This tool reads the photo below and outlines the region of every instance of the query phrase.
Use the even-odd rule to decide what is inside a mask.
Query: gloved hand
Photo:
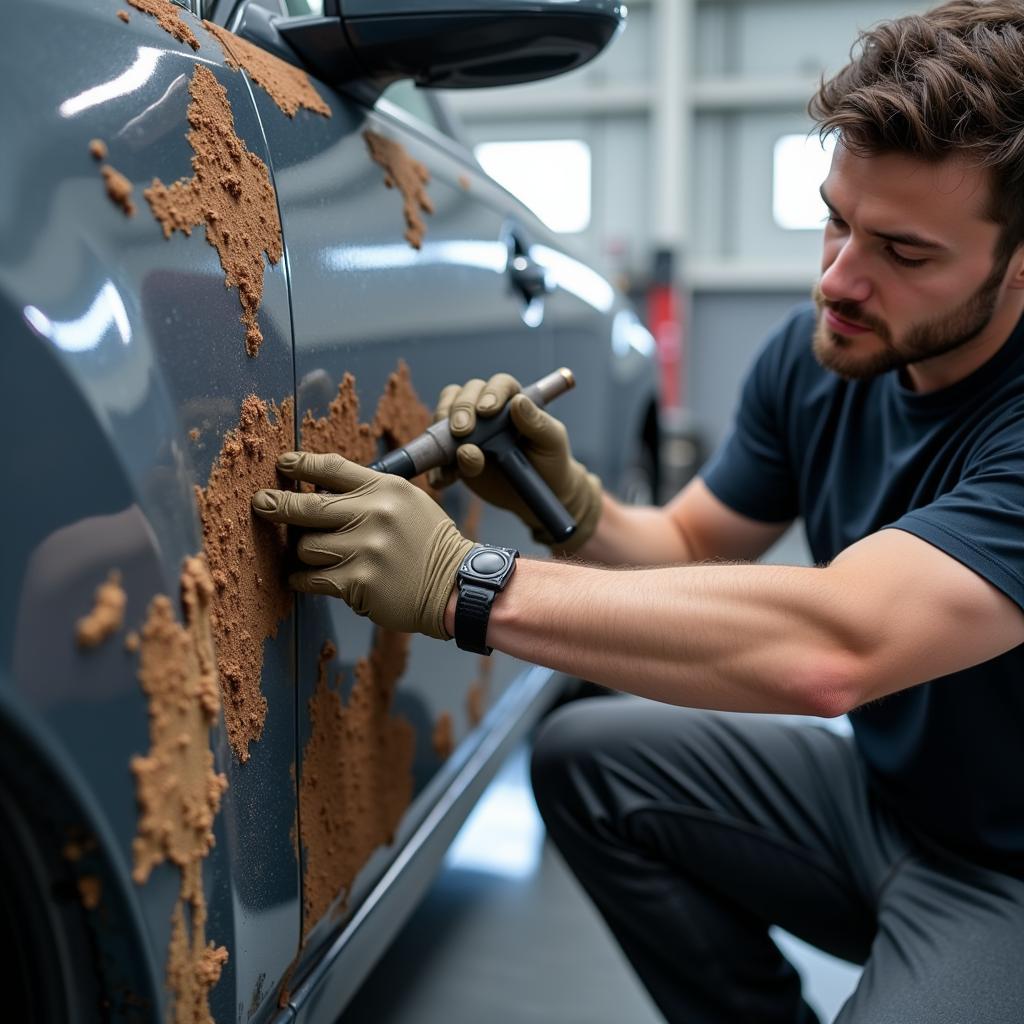
[[[456,451],[457,466],[432,471],[429,478],[433,486],[441,488],[460,476],[470,489],[488,503],[513,512],[530,528],[534,539],[549,546],[557,553],[571,553],[583,545],[594,532],[602,509],[602,488],[598,478],[572,457],[567,432],[563,424],[535,405],[521,390],[519,382],[509,374],[499,373],[487,380],[473,379],[461,386],[454,384],[446,386],[440,395],[434,416],[434,423],[447,417],[454,437],[465,437],[475,428],[477,416],[490,417],[499,413],[508,402],[512,422],[521,435],[520,448],[569,513],[577,521],[577,528],[568,541],[557,545],[499,470],[485,460],[484,452],[475,444],[460,444]]]
[[[455,584],[458,566],[474,544],[462,536],[450,518],[425,492],[397,476],[381,474],[336,455],[288,452],[278,457],[278,471],[292,479],[306,481],[336,493],[303,493],[266,489],[258,491],[251,500],[254,511],[270,521],[306,528],[297,545],[298,558],[315,569],[293,573],[288,582],[295,590],[341,597],[357,613],[390,630],[420,633],[442,639],[451,639],[443,624],[444,611]]]

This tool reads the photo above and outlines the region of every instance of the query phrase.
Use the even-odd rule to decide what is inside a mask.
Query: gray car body
[[[4,138],[0,173],[0,372],[10,416],[0,572],[0,722],[2,814],[13,856],[26,863],[25,887],[38,886],[45,921],[24,942],[54,941],[52,984],[72,993],[67,1020],[95,1020],[94,997],[108,999],[110,1019],[163,1020],[168,996],[163,982],[177,871],[161,864],[143,886],[131,881],[132,847],[139,816],[130,761],[148,750],[147,703],[122,635],[85,653],[74,645],[75,622],[91,607],[96,586],[117,566],[127,595],[126,628],[138,628],[153,594],[177,595],[182,561],[203,547],[193,488],[203,484],[246,395],[297,397],[296,412],[322,415],[345,371],[355,375],[366,419],[400,358],[428,405],[448,382],[507,369],[526,382],[562,364],[572,367],[580,384],[557,405],[579,456],[613,488],[644,439],[651,443],[656,385],[650,338],[611,287],[483,172],[460,145],[382,100],[373,110],[318,84],[334,115],[328,120],[302,110],[291,120],[245,75],[225,66],[221,50],[193,17],[185,16],[203,44],[196,53],[161,30],[154,19],[111,0],[27,0],[8,12],[0,41]],[[494,667],[489,711],[475,728],[461,711],[479,659],[427,638],[415,637],[394,710],[416,726],[415,795],[391,844],[378,849],[359,874],[344,914],[325,915],[302,944],[302,872],[292,835],[319,651],[332,638],[347,675],[372,644],[372,627],[338,602],[304,597],[264,651],[262,686],[269,708],[264,734],[243,766],[232,756],[222,723],[212,732],[215,761],[230,783],[215,825],[216,845],[204,865],[209,939],[228,948],[231,957],[210,999],[216,1021],[333,1020],[429,882],[451,838],[504,754],[559,693],[554,673],[500,657]],[[265,341],[256,359],[245,354],[238,301],[201,229],[165,240],[140,193],[154,177],[169,182],[191,174],[186,115],[189,77],[197,60],[211,68],[229,95],[238,135],[270,168],[278,198],[286,257],[266,270],[259,320]],[[369,158],[361,133],[366,127],[397,140],[429,169],[435,210],[419,253],[404,242],[400,198]],[[550,286],[539,325],[531,326],[507,269],[517,250],[547,267]],[[108,198],[88,144],[93,137],[108,140],[111,163],[134,183],[137,214],[128,219]],[[486,509],[479,537],[533,551],[523,528],[508,516]],[[431,753],[431,728],[444,711],[453,713],[456,747],[445,761]],[[83,871],[101,881],[97,909],[85,910],[73,886]],[[95,844],[80,862],[60,856],[68,836],[87,836]],[[453,488],[445,503],[457,520],[466,510],[465,493]],[[279,1008],[277,994],[291,970],[288,1005]]]

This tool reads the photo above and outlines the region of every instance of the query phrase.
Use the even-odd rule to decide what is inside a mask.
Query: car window
[[[388,87],[384,93],[382,99],[400,108],[407,113],[436,129],[445,132],[445,127],[439,123],[435,110],[426,93],[417,87],[412,80],[407,79],[394,83]],[[298,3],[306,0],[297,0]]]
[[[286,4],[289,14],[294,15],[323,15],[323,0],[286,0]]]

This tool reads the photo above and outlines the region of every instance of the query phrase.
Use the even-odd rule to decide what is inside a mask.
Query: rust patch
[[[94,910],[99,906],[102,889],[100,879],[93,875],[87,875],[77,879],[77,886],[82,904],[87,910]]]
[[[412,798],[412,764],[415,740],[414,728],[405,720],[390,716],[395,687],[406,666],[410,636],[378,629],[370,655],[356,663],[354,684],[347,705],[328,684],[328,665],[337,652],[331,641],[324,642],[319,661],[317,687],[309,702],[312,734],[304,752],[300,784],[300,831],[305,854],[303,885],[305,937],[339,894],[344,908],[355,877],[377,847],[391,843],[399,823]]]
[[[468,175],[462,174],[458,177],[457,181],[460,187],[465,191],[469,191],[471,187],[471,180]]]
[[[384,392],[378,402],[374,423],[374,430],[378,437],[383,437],[388,448],[395,448],[408,443],[425,431],[432,421],[432,414],[425,404],[421,401],[412,384],[410,369],[404,360],[399,360],[396,370],[389,375]],[[439,492],[428,483],[428,474],[420,474],[411,481],[435,499],[439,501]]]
[[[91,156],[95,159],[101,161],[105,160],[108,154],[108,148],[105,142],[97,138],[93,138],[89,144],[89,151]]]
[[[246,326],[246,352],[255,357],[263,340],[257,315],[262,297],[264,270],[264,252],[272,265],[282,257],[283,247],[275,193],[266,164],[248,149],[236,133],[227,94],[210,70],[197,64],[189,88],[191,100],[187,111],[191,129],[186,136],[193,150],[193,178],[181,178],[169,187],[156,178],[144,194],[167,239],[178,229],[188,237],[194,227],[205,226],[207,241],[216,248],[225,276],[226,287],[237,287],[242,310],[241,322]]]
[[[194,50],[198,50],[200,46],[199,41],[189,26],[181,19],[182,9],[173,4],[168,0],[126,0],[130,5],[136,9],[157,19],[161,27],[178,41],[186,43]]]
[[[136,208],[131,196],[133,189],[131,181],[109,164],[103,164],[100,169],[109,198],[120,207],[126,216],[134,216]]]
[[[88,837],[86,838],[69,840],[62,849],[62,856],[71,863],[77,863],[88,853],[96,848],[96,842],[94,838]]]
[[[202,882],[202,864],[214,842],[212,826],[228,781],[215,771],[209,733],[218,720],[220,707],[210,614],[215,587],[202,557],[187,558],[180,578],[184,625],[177,623],[170,598],[160,594],[152,599],[143,629],[138,679],[149,700],[150,752],[132,759],[140,816],[133,846],[133,881],[144,885],[154,867],[168,860],[180,870],[179,896],[173,911],[166,984],[174,996],[174,1024],[211,1024],[208,997],[228,957],[227,950],[207,942],[205,932],[207,911]],[[186,927],[185,906],[189,909],[190,929]]]
[[[448,760],[455,747],[452,717],[449,712],[442,712],[436,720],[432,735],[432,744],[435,752],[440,760]]]
[[[188,435],[191,442],[196,443],[200,440],[201,436],[201,431],[197,428],[190,428]]]
[[[363,132],[371,157],[385,172],[384,182],[387,188],[397,188],[403,195],[403,210],[407,229],[404,236],[413,248],[420,249],[427,228],[421,213],[433,214],[434,206],[425,188],[431,179],[428,169],[420,162],[411,157],[400,143],[368,130]]]
[[[324,454],[335,452],[350,460],[365,465],[375,460],[377,456],[377,436],[372,425],[359,422],[359,403],[355,379],[351,373],[346,373],[338,387],[338,393],[331,402],[324,417],[316,418],[307,409],[301,425],[301,445],[303,450]]]
[[[129,14],[125,11],[119,10],[116,15],[123,23],[128,24],[130,20]]]
[[[493,671],[493,662],[491,657],[479,656],[479,670],[477,678],[471,683],[466,698],[466,712],[471,728],[475,728],[483,719],[488,702],[491,678]]]
[[[219,26],[209,21],[203,21],[203,25],[219,42],[228,66],[237,70],[245,70],[256,84],[265,90],[277,106],[290,118],[302,107],[326,117],[331,117],[331,109],[316,90],[305,72]]]
[[[126,595],[121,585],[121,573],[117,570],[111,570],[106,581],[99,586],[95,592],[93,609],[85,616],[78,620],[76,627],[76,639],[79,648],[94,648],[114,634],[123,625],[126,600]]]
[[[215,585],[212,620],[227,731],[232,750],[243,764],[249,757],[249,744],[261,738],[268,706],[260,688],[264,640],[274,636],[293,606],[293,597],[285,582],[287,552],[286,527],[258,519],[252,514],[250,500],[257,489],[278,486],[276,456],[294,447],[292,399],[285,399],[279,408],[250,394],[243,402],[238,427],[227,432],[205,489],[196,487],[197,504],[203,528],[204,549]]]
[[[140,638],[138,633],[134,631],[130,631],[125,637],[124,644],[124,649],[130,653],[134,653],[138,651],[141,643]]]

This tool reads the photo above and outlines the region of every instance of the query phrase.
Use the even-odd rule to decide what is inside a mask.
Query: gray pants
[[[801,1024],[818,1020],[801,997],[799,977],[767,934],[773,924],[836,956],[865,966],[860,983],[836,1019],[844,1024],[1021,1024],[1024,1020],[1024,881],[921,846],[890,811],[872,799],[852,740],[816,726],[765,717],[695,711],[614,696],[577,702],[558,710],[541,729],[533,757],[533,788],[551,837],[600,911],[668,1022],[682,1024]]]

